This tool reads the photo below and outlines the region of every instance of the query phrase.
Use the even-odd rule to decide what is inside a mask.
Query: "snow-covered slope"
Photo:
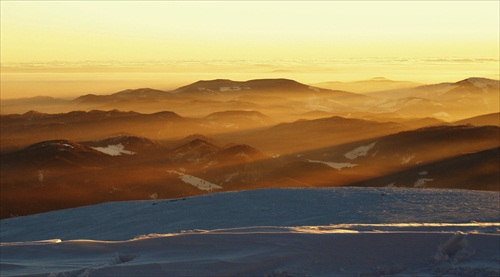
[[[483,222],[500,222],[499,201],[500,194],[493,192],[484,192],[460,190],[425,190],[389,188],[328,188],[320,189],[272,189],[218,193],[186,198],[167,200],[115,202],[1,220],[1,234],[2,242],[25,241],[56,239],[68,240],[73,239],[124,240],[152,233],[176,233],[185,230],[202,229],[207,230],[256,226],[301,226],[339,224],[376,223],[380,224],[421,222],[428,223],[461,223],[474,221]]]
[[[498,268],[500,235],[499,193],[453,190],[426,190],[386,188],[331,188],[325,189],[274,189],[221,193],[181,199],[123,202],[116,202],[1,220],[1,276],[40,274],[55,276],[125,276],[145,275],[178,276],[307,276],[377,276],[387,274],[396,274],[418,276],[496,276],[500,273]]]

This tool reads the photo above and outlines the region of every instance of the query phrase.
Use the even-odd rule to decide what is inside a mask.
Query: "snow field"
[[[319,234],[304,232],[295,232],[286,228],[272,230],[251,228],[247,230],[223,230],[208,232],[196,232],[167,236],[152,237],[112,243],[103,241],[72,241],[2,245],[2,276],[40,274],[51,276],[230,276],[375,276],[387,274],[397,274],[417,276],[498,276],[498,235],[473,234],[456,234],[443,232],[427,233],[422,232],[342,233]]]
[[[309,189],[272,189],[219,193],[181,199],[117,202],[109,203],[3,220],[0,225],[1,243],[0,276],[10,276],[206,276],[378,276],[382,275],[411,276],[499,276],[500,236],[499,192],[395,188],[313,188]]]

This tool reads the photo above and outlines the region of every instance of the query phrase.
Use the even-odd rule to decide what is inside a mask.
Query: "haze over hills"
[[[361,94],[306,85],[287,79],[263,79],[240,82],[222,79],[196,82],[172,91],[165,91],[146,88],[121,91],[110,95],[84,95],[72,100],[41,98],[2,102],[0,133],[0,160],[1,276],[42,274],[100,276],[143,275],[243,275],[281,276],[300,275],[380,276],[385,274],[498,276],[497,196],[500,190],[500,140],[499,107],[494,105],[499,93],[496,80],[471,78],[463,81]],[[31,107],[27,112],[6,114],[6,111]]]
[[[181,197],[219,191],[275,187],[320,187],[345,186],[353,183],[380,186],[379,180],[392,180],[383,186],[439,187],[498,190],[499,161],[495,157],[500,132],[498,126],[440,126],[400,132],[401,125],[393,123],[382,123],[333,117],[323,120],[301,121],[294,123],[282,124],[263,130],[245,131],[243,136],[221,135],[214,139],[196,135],[183,139],[158,142],[141,137],[123,136],[79,143],[63,140],[41,142],[21,150],[2,154],[2,217],[18,214],[27,214],[112,200],[122,200]],[[461,182],[454,181],[457,177],[454,171],[457,164],[468,169],[461,172]],[[65,195],[63,202],[53,202],[60,195]],[[396,181],[389,176],[407,176]],[[299,139],[287,140],[283,138],[301,136]],[[38,204],[34,206],[27,204],[35,199]],[[249,146],[244,138],[255,142]],[[232,138],[236,143],[223,142]]]
[[[500,113],[496,112],[498,113],[494,113],[476,116],[474,117],[461,120],[454,122],[454,124],[463,125],[467,124],[476,125],[487,125],[500,126]]]
[[[68,112],[74,110],[110,110],[115,109],[149,113],[169,110],[188,117],[203,117],[211,113],[232,110],[256,110],[268,115],[278,116],[283,120],[298,119],[300,114],[317,111],[348,114],[354,112],[364,112],[379,113],[390,112],[395,113],[400,117],[439,117],[448,121],[455,120],[491,112],[497,112],[499,96],[499,81],[483,78],[470,78],[458,82],[419,86],[410,85],[405,82],[404,88],[398,85],[395,89],[379,91],[364,91],[363,94],[344,91],[342,86],[336,87],[332,85],[327,89],[307,85],[288,79],[259,79],[247,81],[236,81],[222,79],[199,81],[171,91],[164,91],[147,88],[125,90],[109,95],[85,95],[72,100],[40,97],[2,101],[2,114],[24,113],[34,109],[40,112]],[[367,81],[367,85],[374,83],[400,83],[380,78]]]
[[[417,116],[425,114],[443,118],[454,119],[459,119],[465,117],[473,117],[481,114],[498,112],[500,100],[500,81],[483,78],[470,78],[453,83],[443,83],[432,85],[428,85],[405,89],[401,89],[371,93],[369,95],[389,100],[381,104],[382,108],[389,108],[389,111],[399,113],[408,111],[409,115]]]
[[[268,277],[311,276],[407,276],[500,277],[500,123],[500,81],[498,42],[499,1],[256,1],[77,1],[1,1],[0,99],[0,276],[264,276]]]
[[[421,85],[413,87],[394,89],[387,89],[379,91],[370,91],[365,94],[387,99],[400,99],[410,97],[422,97],[427,99],[436,100],[446,97],[454,98],[458,96],[463,97],[475,94],[492,94],[498,91],[500,81],[486,78],[471,77],[466,79],[455,82],[446,82],[435,84],[425,85]]]
[[[496,147],[488,150],[477,152],[466,153],[429,163],[412,167],[401,171],[364,181],[354,183],[350,186],[387,187],[393,187],[397,186],[408,187],[421,187],[430,188],[457,187],[467,189],[498,190],[498,184],[500,161],[500,148]]]
[[[122,91],[108,95],[85,95],[72,100],[41,99],[40,107],[59,105],[69,112],[52,113],[30,110],[21,114],[4,114],[0,115],[2,218],[111,201],[183,197],[215,192],[276,187],[398,186],[411,187],[459,188],[499,191],[499,160],[495,158],[499,145],[498,107],[491,105],[498,96],[498,81],[481,78],[470,78],[463,81],[361,94],[310,86],[288,79],[259,79],[241,82],[224,79],[200,81],[169,91],[144,88]],[[36,99],[2,101],[2,107],[17,108],[34,105]],[[392,83],[383,78],[372,82]],[[462,168],[460,174],[455,174],[454,168]]]
[[[280,154],[291,153],[320,148],[331,145],[337,145],[352,141],[353,139],[358,140],[375,137],[400,131],[409,128],[402,124],[391,122],[378,122],[334,116],[330,117],[311,120],[300,120],[289,123],[281,123],[269,128],[249,133],[238,133],[225,135],[234,140],[241,140],[248,144],[257,146],[271,153]]]
[[[351,82],[326,82],[314,84],[316,86],[324,88],[332,89],[336,89],[355,92],[356,93],[372,93],[378,91],[382,91],[394,89],[400,89],[417,87],[423,85],[415,82],[407,81],[398,81],[392,80],[382,77],[375,77],[368,80],[357,81]]]

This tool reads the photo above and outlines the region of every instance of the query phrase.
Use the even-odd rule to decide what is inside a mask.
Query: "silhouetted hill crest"
[[[167,92],[160,90],[149,88],[140,88],[136,89],[129,89],[114,93],[113,96],[126,96],[124,97],[133,96],[147,97],[158,96],[163,96],[168,93]]]
[[[464,125],[466,124],[470,124],[478,126],[491,125],[496,126],[500,126],[500,113],[496,112],[498,113],[493,113],[482,115],[477,116],[460,120],[458,121],[453,122],[453,124]]]
[[[257,149],[249,145],[245,144],[236,144],[238,145],[233,145],[221,150],[216,153],[216,159],[222,161],[220,162],[225,162],[233,160],[240,160],[250,161],[254,161],[269,158],[269,156],[261,152]]]
[[[214,80],[202,80],[179,88],[173,91],[176,93],[199,92],[208,92],[212,93],[229,92],[244,91],[248,90],[255,91],[263,91],[267,90],[272,91],[283,90],[287,91],[304,90],[309,90],[310,86],[288,79],[257,79],[245,81],[236,81],[225,79],[216,79]]]
[[[202,139],[196,139],[173,149],[168,155],[171,161],[175,161],[194,162],[198,162],[206,159],[216,153],[220,148],[209,142]]]
[[[110,162],[110,156],[100,152],[94,149],[72,141],[63,139],[44,141],[29,146],[19,151],[11,153],[5,158],[15,165],[17,164],[22,166],[27,169],[34,167],[39,169],[46,168],[64,168],[91,167],[100,166]]]
[[[107,147],[111,145],[123,145],[127,151],[132,151],[139,154],[143,152],[148,151],[159,149],[161,147],[159,143],[150,139],[143,137],[134,136],[126,135],[117,136],[85,143],[84,144],[88,146],[95,147]]]
[[[21,115],[26,116],[33,117],[36,116],[40,116],[47,115],[47,113],[43,113],[33,110],[31,110]]]
[[[251,118],[256,119],[267,119],[268,117],[262,113],[258,111],[254,111],[236,110],[230,110],[228,111],[224,111],[212,113],[206,116],[205,118],[208,119],[219,119],[229,117],[238,116]]]
[[[467,92],[487,92],[493,91],[499,93],[500,81],[492,79],[475,77],[472,77],[455,82],[446,82],[428,85],[420,86],[416,89],[433,90],[439,91],[444,93],[455,92],[461,92],[465,90]]]

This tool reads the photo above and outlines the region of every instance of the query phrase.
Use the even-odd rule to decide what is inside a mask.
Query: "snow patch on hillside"
[[[345,157],[351,160],[353,160],[357,158],[362,156],[366,156],[370,150],[374,147],[377,142],[374,142],[368,145],[358,147],[344,154]]]
[[[423,188],[427,182],[430,182],[434,180],[435,179],[429,178],[422,178],[418,179],[414,184],[414,187],[419,188]]]
[[[216,189],[220,189],[224,188],[220,186],[212,183],[200,178],[191,175],[176,171],[172,170],[168,171],[171,173],[177,174],[179,175],[179,179],[186,183],[198,188],[198,189],[207,191],[211,191]]]
[[[498,81],[488,80],[487,81],[483,79],[479,78],[468,78],[467,81],[476,87],[481,89],[483,92],[487,92],[489,87],[491,86],[493,88],[498,88]]]
[[[226,176],[223,183],[227,183],[231,182],[231,180],[235,177],[239,175],[239,172],[234,172],[232,173],[231,173],[227,175]]]
[[[359,164],[346,163],[332,162],[328,162],[316,160],[307,160],[310,162],[315,163],[319,163],[327,165],[338,170],[340,170],[344,168],[352,168],[358,165]]]
[[[316,87],[308,87],[308,89],[313,90],[315,92],[320,92],[320,89]]]
[[[433,114],[433,116],[438,117],[451,117],[451,115],[449,113],[445,112],[441,111],[443,112],[438,112]]]
[[[411,156],[406,156],[401,158],[401,163],[402,165],[407,164],[413,159],[417,156],[413,155],[409,155]]]
[[[123,154],[132,155],[136,154],[136,153],[131,151],[125,150],[123,144],[119,143],[121,144],[113,145],[109,145],[106,147],[91,147],[94,149],[105,154],[112,156],[119,156]]]
[[[249,90],[252,88],[250,87],[245,87],[235,86],[232,86],[228,87],[219,87],[219,91],[222,92],[234,91]]]

